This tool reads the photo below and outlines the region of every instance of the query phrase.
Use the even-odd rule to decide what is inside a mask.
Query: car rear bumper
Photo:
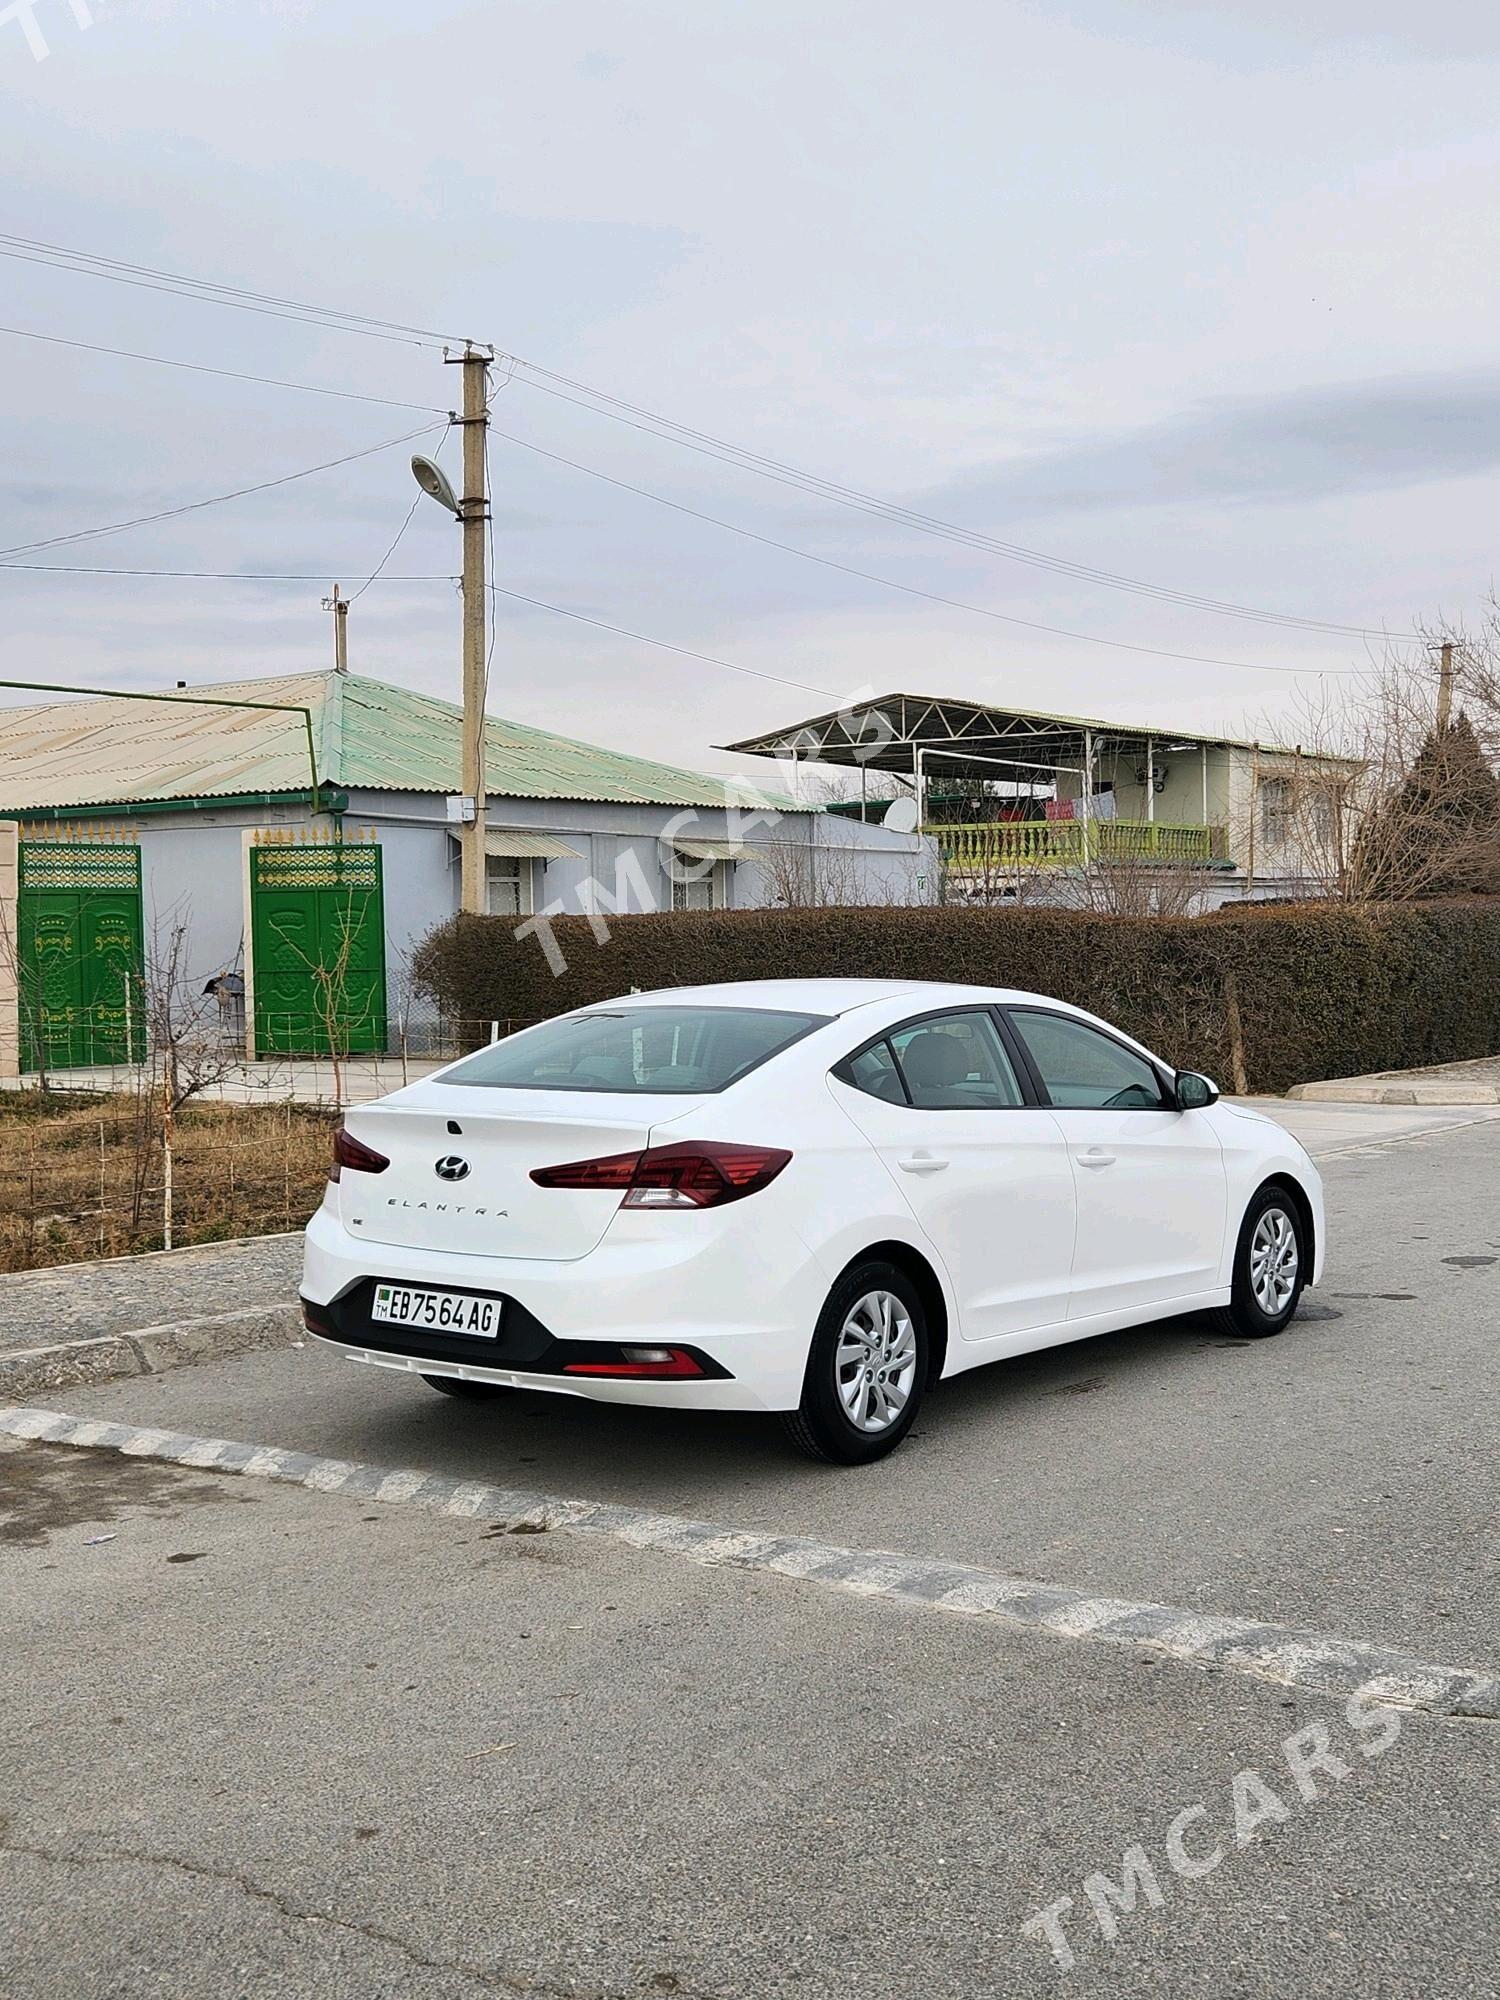
[[[418,1374],[444,1374],[625,1404],[768,1412],[796,1407],[811,1336],[828,1283],[803,1243],[763,1232],[737,1232],[706,1242],[700,1255],[684,1254],[681,1237],[610,1241],[575,1262],[451,1254],[363,1242],[352,1237],[329,1206],[316,1213],[306,1232],[302,1294],[312,1334],[356,1360]],[[376,1279],[493,1295],[506,1302],[498,1341],[373,1322],[368,1308]],[[685,1349],[702,1361],[704,1374],[687,1378],[623,1379],[567,1374],[567,1365],[622,1346]]]
[[[377,1350],[334,1339],[310,1329],[321,1343],[357,1362],[424,1377],[443,1376],[583,1398],[587,1400],[632,1406],[764,1413],[778,1407],[753,1393],[746,1385],[726,1376],[688,1380],[625,1381],[544,1373]]]

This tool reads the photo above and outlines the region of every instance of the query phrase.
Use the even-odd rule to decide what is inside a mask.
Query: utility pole
[[[1441,643],[1437,711],[1437,731],[1441,735],[1450,725],[1453,684],[1453,642]]]
[[[343,598],[340,585],[336,583],[332,586],[332,595],[322,601],[324,609],[334,614],[335,654],[335,671],[341,674],[348,674],[347,637],[347,620],[351,600]]]
[[[463,493],[461,518],[463,527],[463,719],[461,793],[472,802],[472,817],[460,827],[461,888],[460,908],[463,913],[483,914],[487,908],[485,850],[486,807],[484,762],[487,605],[486,544],[488,513],[485,470],[488,415],[488,373],[493,351],[481,351],[469,343],[462,354],[444,359],[462,366]]]

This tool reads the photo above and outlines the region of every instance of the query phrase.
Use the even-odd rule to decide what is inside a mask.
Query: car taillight
[[[530,1178],[544,1188],[622,1190],[622,1208],[707,1208],[735,1201],[768,1185],[790,1161],[792,1154],[784,1149],[715,1142],[684,1141],[631,1154],[621,1154],[534,1170]]]
[[[640,1153],[626,1153],[533,1170],[530,1178],[539,1185],[548,1188],[628,1190],[635,1172],[644,1155]]]
[[[329,1171],[329,1181],[338,1181],[344,1167],[367,1173],[379,1173],[385,1171],[390,1163],[389,1159],[356,1139],[341,1126],[335,1135],[333,1147],[333,1162]]]

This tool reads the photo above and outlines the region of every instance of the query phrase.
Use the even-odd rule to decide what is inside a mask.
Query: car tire
[[[1249,1204],[1239,1232],[1233,1268],[1231,1303],[1208,1315],[1217,1330],[1239,1339],[1269,1338],[1283,1331],[1293,1318],[1306,1280],[1307,1266],[1306,1230],[1297,1203],[1283,1187],[1273,1184],[1260,1189]]]
[[[873,1462],[896,1448],[913,1425],[926,1386],[931,1352],[926,1313],[918,1291],[906,1273],[884,1259],[871,1259],[848,1269],[835,1284],[821,1312],[811,1344],[799,1408],[782,1416],[787,1433],[805,1454],[824,1463],[855,1465]]]
[[[430,1387],[442,1394],[461,1400],[477,1402],[487,1402],[510,1393],[504,1385],[457,1377],[437,1375],[424,1375],[420,1378]]]

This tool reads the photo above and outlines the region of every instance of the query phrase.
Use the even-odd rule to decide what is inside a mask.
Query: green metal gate
[[[254,1042],[256,1054],[343,1055],[385,1050],[387,1031],[382,859],[378,844],[304,839],[249,847],[250,931]]]
[[[19,844],[19,997],[23,1069],[70,1069],[141,1061],[145,1051],[144,943],[139,846],[117,840],[22,839]]]

